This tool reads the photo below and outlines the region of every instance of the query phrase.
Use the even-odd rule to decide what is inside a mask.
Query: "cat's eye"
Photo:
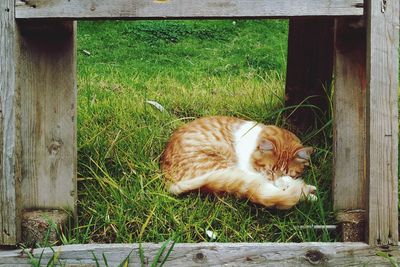
[[[305,166],[309,166],[309,161],[305,159],[297,157],[296,156],[295,161],[296,161],[305,165]]]

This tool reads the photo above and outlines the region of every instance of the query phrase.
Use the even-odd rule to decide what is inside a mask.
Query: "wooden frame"
[[[363,14],[363,4],[361,0],[281,0],[277,1],[273,0],[254,1],[244,0],[226,0],[222,1],[208,0],[203,1],[185,0],[158,0],[154,1],[140,0],[98,0],[94,1],[64,0],[53,1],[49,0],[16,0],[16,19],[39,18],[61,18],[76,19],[89,18],[94,19],[127,18],[131,19],[182,18],[222,18],[245,17],[254,18],[308,16],[358,16]]]
[[[277,259],[273,264],[282,263],[301,265],[324,263],[329,265],[363,263],[381,264],[389,263],[390,255],[399,258],[398,241],[398,178],[397,171],[398,121],[397,98],[398,84],[399,0],[284,0],[280,1],[270,0],[251,1],[247,0],[166,0],[149,1],[141,0],[96,1],[82,0],[1,0],[0,5],[0,232],[0,245],[15,245],[20,241],[22,210],[30,208],[42,209],[61,208],[76,212],[76,41],[76,19],[153,19],[176,18],[290,18],[295,25],[297,18],[313,20],[314,16],[334,18],[334,68],[335,72],[334,127],[334,205],[336,210],[343,210],[342,223],[366,225],[358,237],[369,243],[237,244],[177,244],[168,263],[174,265],[190,257],[191,265],[248,263],[263,265]],[[60,257],[72,264],[90,263],[91,251],[96,253],[107,252],[116,261],[115,255],[124,256],[129,251],[137,252],[138,245],[85,245],[60,247]],[[28,256],[16,256],[21,251],[0,251],[0,266],[25,266]],[[145,254],[151,257],[161,245],[143,244]],[[359,212],[358,221],[347,218],[355,212]],[[43,259],[48,259],[49,252],[45,250]],[[40,250],[33,254],[40,256]]]
[[[366,166],[366,65],[366,30],[365,23],[359,18],[341,18],[335,20],[335,82],[334,105],[333,113],[335,118],[334,125],[334,151],[335,155],[334,164],[335,179],[333,184],[334,210],[351,210],[337,215],[338,222],[355,224],[347,231],[352,233],[348,234],[343,230],[343,241],[365,240],[365,213],[367,206],[367,179],[365,170]]]
[[[279,266],[355,266],[391,266],[391,261],[397,261],[400,257],[400,249],[396,247],[392,249],[378,248],[372,248],[364,243],[323,243],[314,242],[310,243],[219,243],[175,244],[172,251],[164,266]],[[144,243],[141,247],[137,244],[95,244],[77,245],[40,249],[30,252],[38,258],[42,255],[41,266],[45,266],[56,254],[56,263],[72,266],[96,266],[96,258],[100,266],[106,266],[103,256],[107,259],[108,266],[119,266],[125,259],[129,258],[129,266],[150,266],[154,262],[162,262],[166,253],[156,260],[156,256],[163,244]],[[15,250],[13,251],[0,251],[0,267],[10,266],[17,267],[27,266],[28,251]],[[139,253],[140,248],[144,253],[142,265]],[[166,251],[172,246],[168,244]]]

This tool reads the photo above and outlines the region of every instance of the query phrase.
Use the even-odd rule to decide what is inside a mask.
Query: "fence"
[[[308,95],[324,95],[322,84],[330,82],[334,71],[334,173],[333,190],[334,208],[339,211],[338,220],[343,226],[343,239],[363,241],[368,243],[239,244],[179,244],[174,249],[175,256],[171,256],[170,264],[179,264],[178,257],[193,264],[286,263],[298,264],[323,263],[335,264],[370,263],[385,263],[388,259],[376,255],[380,251],[389,252],[395,257],[400,257],[398,247],[398,103],[399,0],[262,0],[258,1],[238,0],[117,0],[113,1],[103,0],[1,0],[0,5],[0,239],[1,245],[16,245],[21,239],[21,219],[26,209],[66,209],[76,213],[76,21],[82,19],[170,19],[193,18],[197,19],[218,18],[290,18],[288,65],[286,91],[288,104],[300,103]],[[89,251],[117,254],[129,247],[137,252],[137,245],[84,245],[61,248],[60,256],[72,264],[94,262]],[[23,264],[27,260],[14,251],[0,251],[0,264]],[[307,111],[300,110],[293,116],[293,122],[303,127],[301,119]],[[150,256],[159,245],[144,244]],[[82,263],[73,258],[74,253],[82,255]],[[315,104],[324,109],[327,105],[323,100]]]

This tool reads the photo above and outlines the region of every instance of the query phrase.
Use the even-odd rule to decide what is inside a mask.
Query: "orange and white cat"
[[[316,188],[297,178],[301,175],[308,164],[312,148],[303,146],[298,138],[292,133],[279,127],[267,125],[232,117],[216,116],[198,119],[181,127],[173,133],[161,158],[161,167],[168,184],[170,192],[176,195],[195,190],[199,190],[207,192],[224,192],[233,194],[240,198],[246,198],[253,202],[269,207],[275,207],[279,209],[289,209],[305,198],[316,200]]]

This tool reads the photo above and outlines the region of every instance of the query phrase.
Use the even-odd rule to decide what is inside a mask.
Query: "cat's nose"
[[[297,178],[299,176],[298,172],[291,170],[293,171],[290,171],[286,174],[292,177],[293,178]]]

